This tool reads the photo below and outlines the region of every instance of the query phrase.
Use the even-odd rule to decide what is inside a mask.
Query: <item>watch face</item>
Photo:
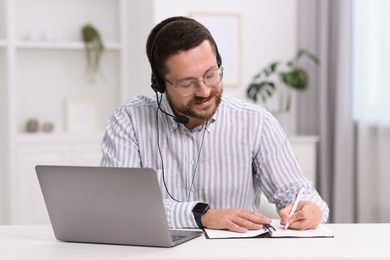
[[[206,212],[209,208],[210,207],[209,204],[203,203],[197,203],[193,209],[193,211],[198,212],[202,212],[200,213]]]

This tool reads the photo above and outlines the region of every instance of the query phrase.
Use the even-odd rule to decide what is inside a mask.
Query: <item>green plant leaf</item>
[[[259,90],[258,84],[254,83],[252,83],[247,89],[247,97],[255,102],[257,102],[257,95],[259,91],[258,88]]]
[[[264,73],[266,77],[268,77],[274,73],[276,71],[279,64],[279,62],[276,62],[272,63],[266,67],[263,71],[263,73]]]
[[[95,74],[98,73],[101,56],[104,50],[104,46],[99,33],[92,25],[89,24],[82,26],[81,31],[82,37],[86,53],[87,63],[87,74],[91,79],[91,81],[94,81]]]
[[[304,69],[300,68],[295,68],[288,72],[284,72],[280,73],[281,79],[288,87],[299,90],[303,90],[307,88],[308,76],[307,72]]]
[[[319,65],[319,59],[314,55],[305,49],[299,49],[297,54],[295,60],[298,60],[304,57],[305,56],[311,60],[317,65]]]
[[[271,97],[274,92],[275,88],[275,86],[273,82],[269,82],[265,81],[263,82],[257,83],[253,83],[248,87],[247,92],[247,97],[255,102],[257,102],[258,98],[257,96],[260,94],[263,100],[266,98]]]
[[[257,102],[259,94],[264,102],[273,96],[276,91],[281,91],[280,100],[280,109],[284,109],[289,110],[291,105],[291,95],[290,90],[304,90],[308,88],[309,76],[305,69],[298,67],[298,60],[299,60],[305,57],[312,61],[317,65],[319,64],[319,59],[314,55],[304,49],[299,49],[293,58],[287,61],[281,66],[279,61],[270,63],[258,72],[254,77],[247,89],[247,97]],[[287,96],[284,97],[283,91],[289,90]],[[276,74],[279,77],[271,77]],[[282,89],[283,87],[288,89]]]

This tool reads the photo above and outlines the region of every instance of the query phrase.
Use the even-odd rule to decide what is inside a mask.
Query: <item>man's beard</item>
[[[181,106],[177,106],[173,104],[169,95],[167,95],[168,100],[169,100],[172,107],[180,114],[188,116],[194,118],[204,120],[208,120],[212,118],[221,102],[222,92],[223,94],[223,89],[222,84],[221,86],[213,88],[211,90],[209,97],[205,98],[202,98],[194,96],[186,105]],[[192,106],[197,103],[202,102],[214,98],[215,98],[215,103],[211,105],[214,106],[212,110],[209,113],[205,114],[194,111],[192,107]]]

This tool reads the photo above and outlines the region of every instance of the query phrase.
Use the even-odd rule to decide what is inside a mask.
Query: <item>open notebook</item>
[[[283,225],[281,225],[279,219],[273,219],[271,223],[272,227],[270,226],[264,228],[259,230],[251,230],[246,233],[239,233],[230,231],[222,230],[205,229],[205,234],[208,239],[217,239],[240,238],[261,238],[265,237],[272,238],[303,238],[326,237],[334,237],[333,232],[328,228],[324,225],[320,224],[317,229],[309,230],[293,230],[289,229],[285,230]]]

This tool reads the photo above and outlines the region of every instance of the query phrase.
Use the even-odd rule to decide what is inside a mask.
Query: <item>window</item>
[[[364,120],[372,122],[390,122],[390,32],[389,28],[390,22],[390,17],[389,13],[390,7],[390,1],[384,0],[355,0],[353,3],[353,70],[354,118],[357,120]]]

